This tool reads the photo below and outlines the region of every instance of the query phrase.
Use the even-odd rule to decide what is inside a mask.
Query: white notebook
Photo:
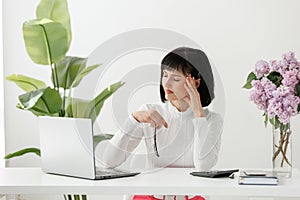
[[[263,171],[257,171],[251,170],[243,171],[244,170],[240,171],[240,174],[238,183],[241,185],[278,185],[278,180],[277,176],[272,173],[273,172]]]

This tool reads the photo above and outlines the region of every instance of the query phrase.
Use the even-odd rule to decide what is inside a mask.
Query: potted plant
[[[70,46],[72,35],[67,0],[41,0],[36,9],[36,18],[23,23],[23,36],[27,52],[33,62],[37,64],[48,66],[51,71],[51,79],[52,85],[48,86],[42,81],[35,78],[17,74],[13,74],[7,77],[7,80],[14,82],[26,93],[19,95],[19,102],[16,108],[29,111],[38,116],[66,117],[73,118],[89,118],[94,122],[99,114],[106,99],[108,98],[125,83],[117,82],[104,89],[101,93],[91,100],[86,100],[72,97],[72,93],[73,89],[78,86],[83,78],[95,69],[101,65],[98,64],[87,67],[87,58],[83,58],[70,56],[65,56]],[[20,150],[12,153],[5,156],[6,159],[22,155],[26,153],[34,153],[40,156],[40,149],[33,147]],[[106,134],[93,136],[96,144],[105,139],[110,139],[112,135]]]

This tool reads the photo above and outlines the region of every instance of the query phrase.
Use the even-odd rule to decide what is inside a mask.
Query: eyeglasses
[[[156,135],[156,126],[154,129],[154,148],[155,154],[158,158],[159,156],[158,149],[157,148]]]

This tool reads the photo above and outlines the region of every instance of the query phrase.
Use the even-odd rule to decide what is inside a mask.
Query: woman
[[[123,163],[134,149],[135,149],[142,139],[145,141],[147,152],[147,167],[151,168],[162,167],[191,167],[200,170],[209,170],[216,164],[219,150],[223,121],[220,115],[210,111],[205,107],[209,106],[214,97],[214,80],[211,66],[207,57],[203,51],[185,47],[180,47],[167,54],[163,59],[161,63],[161,72],[160,89],[161,103],[155,104],[145,104],[137,111],[132,113],[122,129],[118,131],[110,141],[104,153],[103,160],[108,167],[116,167]]]

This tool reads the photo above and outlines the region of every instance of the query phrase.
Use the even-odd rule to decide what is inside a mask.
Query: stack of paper
[[[278,180],[277,176],[273,175],[273,173],[269,172],[256,171],[252,171],[246,170],[248,171],[240,171],[239,182],[237,182],[241,185],[278,185]]]

